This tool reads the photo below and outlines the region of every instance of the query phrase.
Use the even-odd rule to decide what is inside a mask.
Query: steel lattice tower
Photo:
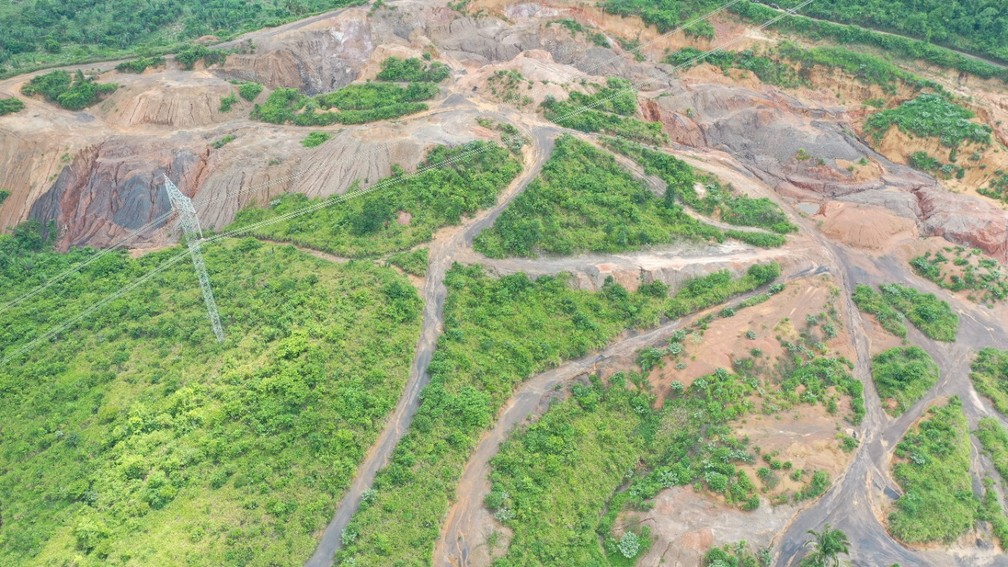
[[[182,230],[196,271],[198,276],[202,293],[209,315],[213,332],[219,342],[224,342],[224,336],[216,304],[203,257],[200,244],[203,237],[198,218],[190,198],[183,194],[171,180],[165,175],[165,187],[167,191],[172,209],[177,213],[178,225]]]

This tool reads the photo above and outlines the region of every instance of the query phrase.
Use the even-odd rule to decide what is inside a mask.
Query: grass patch
[[[923,397],[937,382],[939,375],[939,369],[927,352],[916,346],[891,348],[878,354],[872,359],[871,370],[873,379],[885,409],[890,415],[899,416],[915,402]]]
[[[589,94],[572,92],[567,101],[559,101],[549,96],[543,103],[546,118],[562,126],[586,132],[597,132],[646,143],[661,144],[668,140],[660,122],[645,122],[632,117],[637,108],[636,93],[629,81],[618,78],[609,78],[606,85],[591,85],[593,92]]]
[[[1004,482],[1008,482],[1008,431],[996,418],[986,417],[980,420],[976,434],[984,451],[991,459],[996,469]]]
[[[15,97],[9,97],[7,98],[0,98],[0,116],[1,116],[18,112],[24,108],[24,102]]]
[[[419,168],[436,165],[419,174],[401,178],[401,169],[390,178],[377,182],[386,184],[389,188],[371,192],[334,206],[323,207],[310,213],[254,230],[253,234],[276,240],[294,243],[348,257],[373,256],[407,249],[431,239],[435,230],[443,226],[458,224],[463,217],[494,204],[499,193],[520,171],[521,166],[506,149],[488,142],[473,142],[455,147],[439,146],[430,152]],[[244,227],[324,202],[320,199],[312,200],[303,195],[291,194],[281,197],[273,206],[240,210],[231,229]]]
[[[70,556],[78,566],[108,565],[128,558],[149,565],[183,564],[300,563],[312,553],[322,530],[405,385],[420,327],[421,299],[403,275],[366,261],[336,265],[288,248],[247,240],[226,240],[203,249],[228,339],[222,344],[213,339],[193,269],[186,259],[67,330],[0,367],[0,419],[5,423],[0,445],[0,462],[18,464],[0,468],[4,526],[0,539],[0,565],[59,564]],[[112,252],[38,297],[5,313],[0,328],[0,357],[13,355],[14,350],[185,250],[178,247],[132,259],[124,252]],[[96,253],[87,249],[58,254],[47,251],[37,225],[20,226],[15,236],[0,236],[0,302],[6,303]]]
[[[170,52],[182,44],[209,34],[227,40],[246,32],[279,25],[343,6],[364,3],[358,0],[300,0],[294,3],[256,2],[231,3],[224,0],[183,0],[167,3],[154,3],[138,0],[97,0],[84,3],[60,4],[54,3],[33,5],[28,9],[20,3],[5,3],[0,6],[0,76],[9,76],[46,66],[56,66]]]
[[[63,108],[75,111],[82,110],[98,102],[103,97],[115,91],[118,87],[113,83],[97,83],[91,78],[85,77],[83,73],[79,70],[72,75],[66,71],[59,70],[34,77],[21,87],[21,92],[26,96],[40,95],[47,101],[58,105]]]
[[[881,294],[868,286],[858,284],[853,295],[854,302],[861,310],[874,315],[882,327],[896,336],[906,337],[906,329],[903,320],[908,320],[926,336],[932,339],[954,343],[958,330],[959,319],[947,302],[939,299],[933,294],[926,294],[910,287],[897,284],[884,284],[879,287]]]
[[[972,121],[974,114],[967,109],[954,103],[942,94],[925,93],[892,109],[884,110],[871,116],[865,123],[866,130],[878,143],[894,124],[904,133],[925,138],[938,138],[944,146],[955,149],[965,142],[989,146],[991,131],[989,126]]]
[[[893,468],[893,475],[904,491],[888,518],[890,532],[902,541],[910,543],[939,542],[950,543],[967,531],[975,523],[979,502],[973,493],[970,473],[970,450],[969,431],[959,398],[953,396],[946,405],[930,408],[926,419],[909,432],[897,446],[896,455],[900,460]]]
[[[1008,416],[1008,350],[1001,350],[989,347],[980,350],[972,363],[970,377],[978,392],[991,400],[998,411]]]
[[[305,137],[301,142],[301,145],[307,148],[313,148],[321,145],[330,139],[331,139],[331,134],[327,132],[312,132]]]
[[[967,291],[967,299],[989,305],[1008,299],[1008,277],[999,263],[995,260],[985,257],[980,249],[967,249],[963,247],[945,247],[944,252],[940,251],[933,255],[930,251],[921,256],[913,258],[910,263],[916,273],[946,289],[954,292]]]
[[[479,235],[474,243],[477,250],[490,257],[521,256],[537,256],[541,254],[570,254],[580,252],[615,252],[679,240],[722,240],[721,232],[690,217],[677,206],[670,206],[653,196],[645,185],[619,166],[611,155],[571,136],[563,136],[557,139],[552,155],[543,167],[541,174],[501,215],[492,227]]]
[[[445,328],[429,368],[431,379],[409,431],[397,447],[388,466],[375,478],[375,497],[360,509],[344,533],[345,546],[337,559],[365,564],[426,563],[455,489],[455,485],[472,448],[518,383],[534,374],[602,347],[625,328],[655,325],[661,312],[675,318],[769,283],[779,275],[779,266],[753,266],[746,277],[734,280],[724,271],[696,280],[671,297],[659,297],[646,293],[632,293],[609,281],[598,294],[570,289],[563,277],[543,277],[531,282],[523,273],[496,279],[486,276],[478,266],[454,266],[445,280],[449,293],[445,308]]]

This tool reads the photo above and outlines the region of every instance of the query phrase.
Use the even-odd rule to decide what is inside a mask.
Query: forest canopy
[[[61,64],[129,55],[144,50],[165,52],[178,44],[211,34],[223,39],[245,32],[278,25],[324,11],[351,5],[363,4],[365,0],[207,0],[151,1],[129,0],[40,0],[29,2],[0,2],[0,76],[23,71],[44,65]]]

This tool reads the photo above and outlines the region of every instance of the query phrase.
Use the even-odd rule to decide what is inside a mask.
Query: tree
[[[849,538],[843,531],[831,528],[830,524],[825,524],[820,533],[812,529],[807,532],[812,538],[805,545],[812,548],[812,552],[802,560],[801,565],[808,567],[839,567],[840,563],[839,556],[849,554]]]

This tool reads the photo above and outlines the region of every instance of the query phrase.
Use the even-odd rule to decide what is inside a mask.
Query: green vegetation
[[[47,66],[129,57],[138,54],[166,53],[207,34],[226,40],[248,31],[274,26],[343,6],[364,3],[360,0],[299,0],[295,2],[235,2],[231,0],[189,0],[155,3],[133,0],[70,0],[66,2],[34,2],[29,5],[19,2],[0,3],[0,75],[8,76]]]
[[[532,98],[522,93],[521,87],[525,86],[527,90],[531,89],[533,85],[531,81],[526,80],[524,76],[519,72],[514,70],[498,70],[488,78],[487,85],[491,94],[499,100],[506,103],[511,104],[519,108],[525,107],[533,102]]]
[[[879,0],[847,0],[841,3],[812,3],[802,11],[812,17],[883,30],[970,52],[976,53],[1008,62],[1008,11],[1003,3],[996,0],[899,0],[887,2]],[[780,2],[781,7],[787,8],[798,2]]]
[[[801,11],[847,22],[862,23],[867,14],[874,18],[885,18],[885,23],[874,19],[874,24],[885,29],[903,30],[921,39],[888,34],[857,26],[818,20],[799,15],[785,15],[772,26],[778,30],[802,35],[817,41],[827,40],[845,46],[857,44],[876,48],[900,57],[923,60],[939,66],[955,69],[985,78],[998,77],[1008,81],[1008,72],[997,66],[924,41],[942,37],[941,44],[966,46],[958,41],[967,41],[973,44],[965,49],[979,49],[991,56],[1000,57],[995,50],[1004,50],[1008,42],[1003,37],[1006,27],[997,22],[1005,17],[998,0],[985,0],[983,9],[959,0],[950,5],[946,2],[936,6],[922,6],[909,0],[886,4],[873,0],[858,0],[854,2],[812,3]],[[664,33],[722,5],[716,0],[604,0],[602,6],[608,12],[623,15],[637,15]],[[761,24],[782,15],[779,11],[756,2],[741,2],[728,7],[730,11],[747,20]],[[797,5],[801,0],[778,0],[772,3],[788,8]],[[945,27],[951,19],[963,28]],[[940,4],[935,0],[928,0],[929,4]]]
[[[115,91],[118,85],[112,83],[95,83],[93,78],[86,78],[80,70],[72,75],[66,71],[59,70],[34,77],[22,87],[21,92],[26,96],[40,95],[46,100],[69,110],[81,110],[98,102],[103,96]]]
[[[894,124],[905,133],[921,137],[938,138],[944,146],[955,149],[965,142],[986,145],[990,144],[991,129],[986,125],[970,121],[975,116],[971,111],[954,103],[941,94],[925,93],[892,109],[884,110],[873,115],[865,123],[866,131],[879,142]]]
[[[256,104],[252,112],[252,118],[266,122],[277,124],[290,123],[301,126],[321,126],[335,124],[356,124],[389,119],[426,110],[428,106],[418,101],[429,100],[439,92],[434,83],[412,83],[405,87],[389,83],[366,83],[349,85],[331,93],[310,97],[293,88],[279,88],[273,91],[263,104]]]
[[[881,86],[886,93],[895,94],[899,82],[919,90],[926,88],[940,92],[944,89],[937,83],[920,77],[902,69],[890,61],[879,56],[852,50],[842,46],[821,46],[805,48],[794,43],[784,41],[777,49],[776,54],[780,57],[800,65],[799,75],[805,76],[811,67],[817,66],[840,69],[865,84],[873,84]]]
[[[163,57],[159,56],[155,56],[147,57],[145,56],[121,63],[117,64],[115,69],[122,73],[132,73],[137,74],[142,73],[147,69],[153,67],[159,67],[163,65],[165,61]]]
[[[770,567],[773,557],[772,552],[769,548],[765,548],[753,551],[745,540],[733,544],[712,548],[704,555],[701,565],[703,567]]]
[[[896,336],[906,337],[906,329],[903,323],[904,318],[912,323],[926,336],[932,339],[954,343],[958,330],[959,319],[947,302],[939,299],[933,294],[926,294],[910,287],[897,284],[884,284],[879,287],[881,294],[868,286],[858,285],[853,295],[854,303],[862,310],[875,316],[882,327]]]
[[[991,417],[985,417],[980,420],[976,434],[984,451],[991,459],[996,469],[1004,482],[1008,482],[1008,432],[998,419]]]
[[[937,382],[939,375],[938,367],[927,352],[916,346],[898,347],[884,351],[873,358],[871,368],[872,376],[885,410],[893,416],[899,416],[915,402],[923,397]],[[889,405],[890,400],[893,405]]]
[[[777,205],[767,198],[752,198],[738,193],[730,186],[724,186],[713,175],[696,173],[689,165],[669,154],[622,139],[606,139],[605,143],[608,147],[633,159],[644,167],[646,173],[660,177],[666,184],[665,202],[670,203],[677,200],[702,214],[715,217],[729,224],[767,229],[779,234],[785,234],[797,231],[797,227],[789,222],[786,215]],[[760,233],[748,233],[753,237],[760,238]],[[730,236],[734,238],[742,231],[736,231]],[[703,196],[698,191],[698,186],[703,190]],[[764,238],[774,236],[763,234]]]
[[[567,101],[558,101],[549,96],[543,103],[546,118],[562,126],[586,132],[599,132],[623,138],[647,143],[660,144],[667,141],[667,135],[663,130],[660,122],[645,122],[632,117],[637,109],[636,93],[628,80],[617,78],[609,78],[605,86],[594,84],[589,86],[595,91],[590,94],[572,92]]]
[[[235,140],[236,136],[232,134],[229,134],[213,142],[211,145],[214,149],[220,149],[225,145]]]
[[[682,68],[688,68],[705,63],[721,68],[723,74],[728,75],[729,69],[738,69],[750,71],[765,83],[790,88],[802,86],[804,82],[792,66],[778,61],[766,55],[758,55],[751,50],[737,52],[729,51],[720,51],[708,54],[704,51],[693,48],[684,48],[666,56],[665,63]]]
[[[970,448],[969,431],[959,398],[953,396],[945,406],[937,406],[930,409],[927,418],[910,431],[897,446],[895,455],[901,459],[893,468],[893,475],[904,491],[889,516],[889,529],[894,536],[907,543],[940,542],[948,543],[959,537],[975,523],[979,502],[973,493],[970,474]]]
[[[830,524],[825,524],[822,531],[808,530],[807,534],[812,537],[806,542],[806,547],[812,548],[809,554],[803,557],[800,563],[800,567],[840,567],[839,556],[849,554],[850,543],[848,537],[843,531],[831,528]]]
[[[475,241],[475,248],[489,257],[534,256],[545,253],[566,254],[581,252],[614,252],[683,239],[708,240],[722,238],[719,229],[705,225],[690,217],[679,206],[671,206],[653,196],[646,186],[620,167],[611,155],[571,136],[563,136],[557,139],[553,153],[537,179],[509,205],[491,228],[481,233]]]
[[[754,464],[758,451],[733,435],[731,424],[758,409],[753,399],[764,398],[764,411],[773,406],[773,414],[793,403],[827,403],[830,389],[860,391],[845,362],[812,354],[808,364],[797,351],[784,356],[782,371],[788,377],[760,376],[751,363],[736,365],[736,374],[723,369],[695,379],[688,388],[673,382],[659,410],[642,374],[615,375],[607,388],[595,377],[590,384],[574,385],[570,399],[552,406],[537,422],[509,438],[491,463],[492,489],[485,502],[497,519],[510,527],[514,537],[499,565],[622,565],[648,549],[648,531],[619,533],[613,528],[617,517],[627,510],[648,510],[655,495],[673,486],[692,486],[695,491],[706,491],[743,510],[754,510],[760,503],[758,488],[741,466]],[[713,316],[709,316],[672,335],[667,348],[647,349],[638,354],[643,373],[664,362],[666,356],[679,360],[684,355],[684,345],[701,335]],[[794,502],[819,497],[829,486],[829,476],[824,471],[813,471],[806,485],[793,495]],[[720,312],[719,317],[732,317],[738,310],[768,299],[765,293]],[[743,546],[711,552],[711,560],[735,554],[757,557]],[[664,286],[650,284],[638,292],[659,297],[665,293]],[[761,455],[775,470],[791,468],[791,463],[781,463],[771,454]],[[863,400],[854,404],[852,420],[863,414]],[[785,368],[792,356],[802,361]],[[628,536],[636,545],[623,545]]]
[[[425,170],[415,175],[403,176],[400,168],[392,177],[376,182],[382,186],[395,185],[393,190],[376,190],[335,206],[324,205],[340,201],[339,195],[326,200],[311,200],[300,194],[284,195],[271,207],[240,210],[232,228],[250,227],[253,234],[279,241],[290,242],[348,257],[373,256],[411,248],[432,238],[434,230],[443,226],[458,224],[463,216],[493,205],[499,192],[517,175],[522,167],[505,148],[486,142],[473,142],[455,147],[442,146],[433,149],[418,167]],[[312,212],[260,228],[255,227],[256,223],[289,214],[309,206],[316,207]]]
[[[0,205],[2,205],[10,195],[9,191],[5,189],[0,189]]]
[[[969,300],[991,305],[1008,298],[1008,277],[999,263],[995,260],[985,257],[980,249],[967,250],[963,247],[946,247],[944,251],[933,254],[929,251],[911,260],[911,265],[917,274],[939,285],[943,288],[954,292],[967,291]],[[945,253],[953,255],[951,260]]]
[[[245,82],[240,84],[238,88],[240,96],[247,101],[251,102],[254,101],[263,90],[263,85],[255,82]]]
[[[426,247],[408,251],[401,252],[390,255],[386,261],[387,265],[391,265],[397,267],[406,273],[418,277],[425,277],[428,266],[428,259],[429,251]]]
[[[993,348],[984,348],[979,351],[971,367],[971,379],[978,392],[991,400],[999,412],[1008,416],[1008,350],[1000,350]]]
[[[116,564],[180,565],[296,564],[304,561],[397,400],[406,381],[420,326],[421,299],[403,276],[367,261],[336,265],[283,246],[271,246],[249,239],[225,241],[203,248],[228,340],[214,341],[193,271],[185,257],[148,283],[0,367],[0,419],[5,424],[0,446],[1,565],[10,566],[72,563],[82,567]],[[0,326],[0,359],[14,355],[17,349],[186,250],[175,248],[134,259],[113,251],[31,301],[6,311]],[[47,252],[37,224],[26,224],[0,239],[0,302],[7,303],[96,253],[92,250],[74,250],[66,254]]]
[[[230,112],[234,104],[238,103],[238,97],[233,93],[221,98],[219,110],[222,112]]]
[[[568,29],[572,35],[584,34],[594,45],[606,48],[610,47],[609,41],[603,33],[589,30],[576,20],[569,18],[549,22],[552,24],[558,24]]]
[[[513,535],[506,555],[494,563],[500,567],[530,565],[593,565],[620,564],[639,555],[648,546],[646,534],[634,534],[643,542],[619,551],[620,538],[613,536],[610,525],[600,526],[603,531],[579,528],[598,523],[599,511],[604,510],[611,494],[624,482],[628,470],[635,470],[643,454],[653,455],[671,442],[655,432],[661,427],[663,412],[652,410],[653,396],[637,389],[627,388],[624,375],[614,375],[608,388],[596,380],[592,384],[574,386],[572,398],[553,406],[532,426],[511,436],[491,462],[492,491],[487,498],[487,504],[497,519],[512,529]],[[606,561],[606,554],[614,556],[615,561]]]
[[[377,79],[383,81],[418,82],[440,82],[452,75],[450,67],[440,62],[433,62],[429,63],[417,58],[400,59],[395,57],[390,57],[381,62],[381,71],[377,74]]]
[[[14,113],[24,109],[24,102],[15,97],[10,97],[6,98],[0,98],[0,116]]]
[[[200,44],[192,44],[184,47],[175,53],[175,59],[185,70],[192,70],[197,62],[202,61],[205,66],[210,66],[224,61],[227,54],[225,51],[212,49]]]
[[[726,271],[693,281],[672,297],[657,297],[646,292],[630,293],[610,280],[599,293],[572,290],[563,277],[543,277],[531,282],[523,273],[492,280],[477,267],[455,266],[447,275],[448,298],[445,307],[445,328],[429,368],[431,378],[410,429],[395,450],[390,464],[376,477],[374,498],[363,505],[344,533],[345,546],[338,559],[356,561],[358,565],[418,564],[427,561],[463,466],[482,431],[486,429],[518,383],[536,373],[601,347],[626,327],[655,325],[661,312],[672,318],[722,302],[732,296],[767,284],[779,275],[779,265],[753,266],[745,277],[733,280]]]
[[[895,308],[891,306],[879,292],[867,285],[858,285],[852,295],[853,301],[861,311],[874,315],[879,324],[887,331],[898,337],[905,338],[907,334],[903,316]]]
[[[322,144],[331,139],[331,134],[327,132],[312,132],[302,140],[301,145],[307,148],[313,148]]]
[[[1001,201],[1003,203],[1008,203],[1008,172],[1001,170],[995,171],[995,176],[986,188],[978,188],[977,192],[982,195]]]
[[[951,163],[943,163],[923,151],[917,151],[910,156],[908,163],[911,167],[930,174],[945,180],[954,178],[961,179],[965,178],[966,169],[959,165]]]

